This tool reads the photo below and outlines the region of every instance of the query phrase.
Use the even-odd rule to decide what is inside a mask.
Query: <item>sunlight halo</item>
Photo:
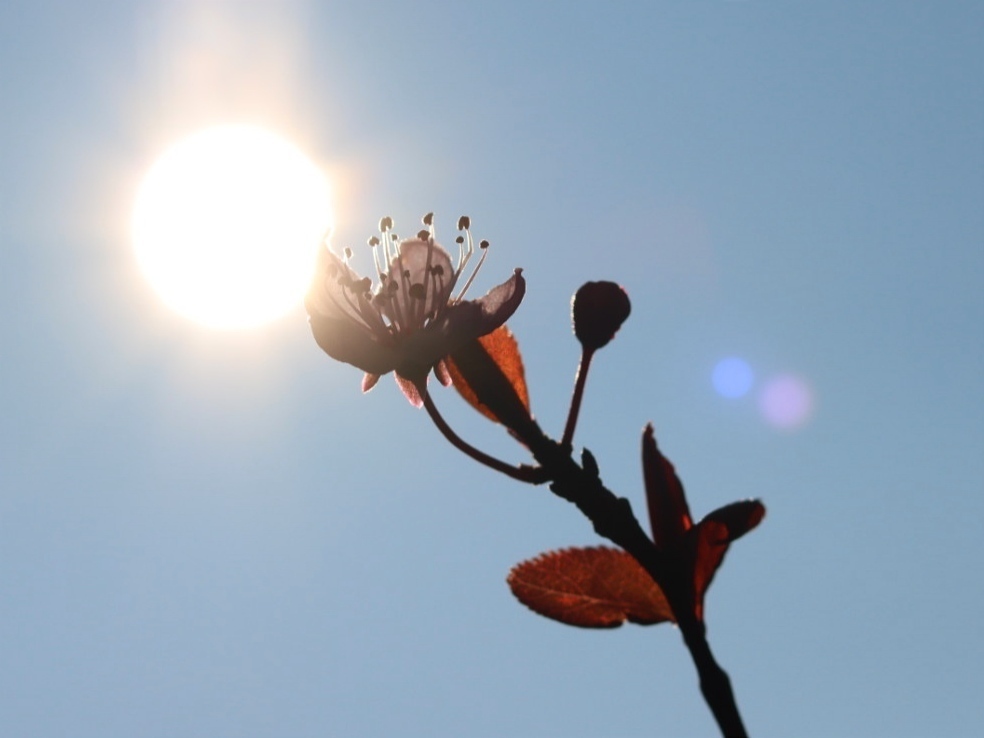
[[[131,223],[134,248],[142,272],[166,304],[180,314],[206,326],[219,329],[247,328],[270,322],[291,310],[302,299],[311,279],[318,246],[331,225],[328,181],[322,172],[294,145],[267,130],[247,125],[225,125],[205,129],[173,144],[154,163],[138,190]]]

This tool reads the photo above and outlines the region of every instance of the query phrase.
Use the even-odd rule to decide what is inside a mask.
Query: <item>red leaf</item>
[[[673,620],[673,614],[661,590],[632,556],[625,551],[607,547],[571,548],[546,553],[517,565],[510,572],[507,581],[514,595],[525,605],[539,614],[569,625],[588,628],[614,628],[626,621],[646,625]]]
[[[510,426],[530,419],[530,404],[523,363],[517,340],[504,324],[492,332],[477,339],[478,346],[471,344],[463,347],[444,360],[455,388],[466,401],[489,419]]]
[[[703,619],[703,602],[705,593],[728,550],[730,543],[754,528],[765,516],[765,507],[759,500],[744,500],[727,505],[710,513],[696,526],[694,544],[694,579],[695,609],[698,619]]]
[[[642,455],[644,478],[653,539],[657,547],[666,548],[674,546],[693,525],[682,483],[676,473],[673,465],[659,450],[654,436],[652,424],[648,424],[643,432]]]
[[[704,520],[714,520],[726,526],[728,542],[734,541],[757,526],[765,516],[765,506],[758,500],[743,500],[729,504],[717,509],[705,516]]]

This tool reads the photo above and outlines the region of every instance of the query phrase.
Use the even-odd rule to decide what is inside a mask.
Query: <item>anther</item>
[[[490,243],[486,240],[482,240],[479,245],[480,249],[485,249],[489,248]]]
[[[416,283],[410,286],[409,292],[409,296],[414,299],[424,299],[426,296],[426,289],[424,285],[420,283]]]
[[[465,240],[463,236],[460,236],[456,237],[455,242],[460,245],[464,243],[464,239]]]
[[[380,219],[379,226],[379,230],[384,233],[392,229],[393,227],[393,220],[390,216],[386,216]]]
[[[433,220],[434,214],[433,212],[429,212],[423,216],[422,220],[423,224],[429,227],[433,224]]]
[[[461,216],[458,221],[457,226],[458,230],[466,230],[470,228],[470,218],[467,216]]]
[[[346,259],[348,259],[352,258],[352,253],[353,255],[352,249],[348,247],[347,246],[344,250],[344,254]]]
[[[378,237],[374,236],[373,236],[368,239],[368,245],[372,247],[377,247],[380,243],[380,241]]]
[[[417,238],[424,241],[428,240],[430,236],[429,230],[420,230],[417,234]]]

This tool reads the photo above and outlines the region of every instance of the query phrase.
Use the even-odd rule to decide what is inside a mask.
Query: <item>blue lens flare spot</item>
[[[754,383],[754,373],[747,362],[737,357],[730,357],[721,360],[716,365],[712,374],[712,382],[715,389],[721,396],[729,398],[738,398],[748,393]]]

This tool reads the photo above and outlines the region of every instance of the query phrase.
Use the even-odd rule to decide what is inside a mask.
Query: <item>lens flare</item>
[[[752,387],[754,380],[754,373],[748,363],[742,359],[735,357],[728,357],[720,361],[715,365],[712,375],[712,382],[715,389],[721,396],[728,398],[736,398],[744,396]]]
[[[775,427],[785,430],[791,430],[802,426],[812,418],[815,404],[813,392],[807,383],[800,378],[789,374],[784,374],[770,379],[766,384],[759,398],[759,408],[765,420]]]

